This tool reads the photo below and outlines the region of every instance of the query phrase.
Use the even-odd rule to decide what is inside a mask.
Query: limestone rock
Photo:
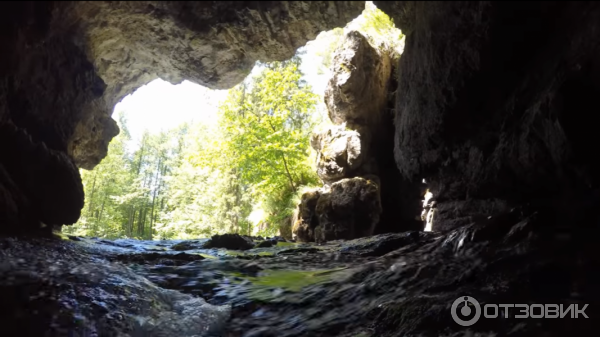
[[[355,30],[346,35],[340,47],[335,51],[331,69],[333,77],[329,80],[325,93],[325,100],[331,121],[337,125],[321,132],[315,133],[311,139],[311,145],[317,152],[316,166],[318,175],[327,186],[341,179],[371,175],[377,175],[379,190],[378,198],[381,210],[376,222],[377,233],[396,232],[407,230],[419,230],[422,226],[422,221],[415,219],[420,211],[419,192],[419,185],[405,180],[394,166],[393,147],[394,131],[391,111],[394,103],[395,91],[395,79],[392,75],[392,58],[388,51],[380,51],[372,47],[366,38]],[[316,236],[328,236],[323,233]]]
[[[388,100],[388,90],[392,68],[390,55],[381,53],[370,45],[366,38],[356,31],[352,31],[346,35],[341,47],[334,54],[332,67],[333,75],[329,81],[325,93],[325,100],[331,121],[337,124],[345,123],[350,129],[360,129],[360,127],[377,127],[382,122]]]
[[[233,250],[246,250],[250,249],[254,247],[253,241],[237,234],[224,234],[222,235],[213,235],[210,240],[203,245],[203,248],[223,248]]]
[[[292,230],[294,238],[301,242],[310,242],[314,241],[314,230],[317,225],[318,227],[318,217],[315,210],[320,196],[320,189],[315,189],[317,190],[307,191],[302,195],[300,204],[298,206],[297,212],[298,214],[297,219],[293,226]]]
[[[379,221],[382,210],[381,206],[379,182],[374,176],[367,179],[359,177],[344,179],[332,184],[329,191],[322,193],[318,200],[315,211],[318,216],[318,226],[315,230],[315,240],[318,242],[340,239],[352,239],[372,235],[375,227]]]
[[[13,227],[7,230],[13,231],[19,224],[33,229],[40,228],[42,222],[47,225],[73,224],[78,220],[84,199],[82,182],[77,169],[71,159],[63,153],[49,149],[42,143],[35,142],[27,132],[9,123],[0,123],[0,207],[4,208],[6,212],[4,216],[8,217],[3,225]]]
[[[294,234],[299,242],[320,242],[341,239],[352,239],[372,235],[375,226],[378,222],[382,211],[379,184],[379,179],[375,176],[368,176],[342,179],[322,188],[304,193],[298,208],[298,219],[294,225]]]
[[[317,173],[322,180],[326,182],[332,182],[346,177],[350,177],[363,162],[367,154],[365,146],[361,143],[362,137],[357,131],[351,130],[347,130],[343,126],[334,126],[319,133],[314,134],[311,138],[311,145],[317,152]]]
[[[10,228],[16,228],[23,222],[21,218],[31,211],[30,205],[20,189],[15,184],[1,164],[0,165],[0,221],[1,225],[5,231],[10,231]]]

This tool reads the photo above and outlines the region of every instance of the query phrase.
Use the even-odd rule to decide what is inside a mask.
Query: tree
[[[267,221],[272,223],[272,230],[284,224],[283,219],[291,215],[290,197],[297,193],[302,185],[314,184],[319,180],[307,160],[309,153],[309,138],[314,125],[311,118],[318,97],[302,79],[299,56],[288,61],[263,64],[264,69],[261,73],[231,90],[227,99],[220,109],[221,115],[221,127],[224,132],[224,154],[231,164],[231,169],[240,181],[242,190],[250,193],[266,207]],[[267,202],[271,195],[278,195],[279,203]]]
[[[403,51],[405,38],[401,31],[395,27],[392,19],[386,14],[375,6],[371,0],[365,3],[365,9],[360,16],[348,25],[347,29],[354,29],[362,33],[369,41],[372,46],[380,50],[389,52],[395,57],[399,57]]]
[[[121,133],[110,143],[108,156],[92,171],[82,171],[86,200],[81,219],[75,226],[64,228],[67,233],[108,238],[164,239],[205,237],[217,233],[234,232],[251,235],[254,229],[249,217],[261,224],[267,224],[262,233],[270,235],[289,231],[291,216],[301,193],[307,187],[321,185],[312,165],[309,137],[316,126],[325,124],[328,120],[323,104],[317,104],[318,97],[302,79],[301,59],[298,55],[288,61],[257,64],[258,74],[230,90],[226,99],[218,108],[219,122],[186,124],[174,129],[157,133],[144,132],[135,151],[127,150],[131,141],[124,113],[117,113]],[[357,29],[381,48],[398,45],[401,35],[384,13],[368,5],[361,16],[345,29]],[[323,59],[322,70],[330,66],[332,54],[342,39],[345,30],[337,29],[325,34],[329,42],[320,54]],[[392,37],[392,42],[378,43]]]

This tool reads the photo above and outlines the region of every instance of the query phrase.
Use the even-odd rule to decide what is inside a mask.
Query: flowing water
[[[320,245],[280,242],[272,246],[241,251],[218,248],[204,249],[207,240],[169,241],[106,240],[60,236],[50,239],[0,239],[0,335],[5,336],[289,336],[336,336],[463,335],[466,330],[453,322],[449,310],[453,300],[462,295],[472,296],[483,302],[495,303],[520,299],[577,302],[585,293],[589,302],[599,292],[592,286],[599,278],[586,272],[600,265],[592,251],[598,245],[573,244],[575,238],[551,232],[545,235],[533,235],[531,230],[535,223],[531,217],[499,224],[489,223],[467,227],[445,234],[432,232],[388,234],[348,241],[335,241]],[[559,329],[553,322],[530,324],[526,321],[500,319],[475,325],[479,333],[495,335],[499,333],[528,334],[534,331],[560,332],[568,328],[585,329],[585,323],[562,321]]]

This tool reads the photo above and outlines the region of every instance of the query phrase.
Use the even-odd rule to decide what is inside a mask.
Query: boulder
[[[339,238],[371,235],[376,225],[377,233],[396,232],[408,230],[419,230],[422,226],[422,221],[417,218],[421,208],[418,193],[420,187],[404,179],[396,168],[393,153],[394,126],[391,113],[395,95],[395,80],[392,76],[392,58],[390,50],[381,51],[371,46],[366,38],[358,32],[352,30],[345,37],[339,48],[335,51],[331,68],[332,76],[328,83],[324,97],[331,121],[336,125],[323,131],[314,133],[311,139],[311,145],[317,152],[316,168],[318,175],[327,187],[343,179],[373,175],[377,175],[377,201],[364,212],[374,215],[373,223],[360,220],[359,227],[340,219],[340,215],[334,215],[335,221],[329,222],[325,214],[332,214],[330,195],[325,195],[321,201],[323,209],[317,212],[324,220],[319,219],[320,227],[306,228],[318,240],[323,240],[327,237]],[[361,195],[351,196],[346,194],[366,192],[353,188],[347,191],[342,187],[344,203],[353,198],[360,199]]]
[[[247,250],[252,248],[255,246],[251,240],[237,234],[224,234],[222,235],[216,235],[212,236],[210,240],[204,244],[203,248],[223,248],[233,250]]]
[[[0,124],[0,211],[1,229],[13,232],[25,229],[20,227],[28,227],[28,230],[38,230],[43,222],[49,230],[55,225],[72,224],[78,220],[84,201],[83,187],[79,173],[71,158],[61,152],[50,149],[42,142],[35,141],[27,131],[9,122]]]
[[[276,244],[278,242],[287,242],[286,238],[281,236],[275,236],[270,239]]]
[[[317,173],[324,182],[332,182],[340,179],[349,177],[362,165],[367,154],[367,145],[363,142],[364,138],[356,130],[347,130],[343,124],[338,126],[333,126],[321,132],[313,134],[311,138],[311,145],[317,152]]]
[[[198,241],[185,241],[178,243],[171,246],[171,249],[177,251],[183,251],[190,250],[199,249],[203,247],[203,243],[202,243]]]
[[[324,97],[331,121],[337,124],[345,123],[351,129],[360,129],[360,127],[377,127],[382,123],[388,101],[389,85],[392,68],[390,55],[379,51],[371,46],[366,38],[358,32],[352,31],[346,35],[341,47],[334,54],[332,67],[333,75],[326,88]]]
[[[315,212],[315,209],[320,196],[320,189],[310,191],[306,192],[302,195],[300,204],[298,206],[297,210],[298,216],[292,230],[294,238],[301,242],[310,242],[314,241],[314,229],[318,224],[318,218]]]
[[[363,178],[361,177],[344,179],[332,184],[329,190],[321,194],[316,206],[316,213],[318,217],[318,225],[314,231],[315,241],[322,242],[330,240],[345,239],[352,239],[372,235],[375,227],[379,221],[382,210],[381,204],[379,183],[376,177]]]

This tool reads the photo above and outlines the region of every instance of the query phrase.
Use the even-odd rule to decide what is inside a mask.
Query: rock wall
[[[437,207],[433,230],[448,230],[508,209],[518,203],[549,204],[565,208],[563,200],[597,189],[600,175],[595,126],[591,119],[599,107],[600,79],[599,49],[600,43],[600,5],[589,2],[376,2],[376,5],[391,16],[407,36],[405,49],[398,68],[399,85],[395,113],[395,162],[405,178],[415,181],[426,179]]]
[[[377,232],[393,232],[423,228],[423,223],[418,219],[420,191],[418,184],[410,184],[401,177],[393,162],[393,124],[390,103],[394,102],[393,90],[395,83],[392,77],[392,60],[391,56],[372,47],[364,36],[354,30],[347,34],[333,57],[332,75],[325,92],[325,100],[331,121],[337,125],[312,135],[311,145],[317,152],[317,173],[325,185],[322,189],[306,192],[298,208],[299,217],[294,225],[294,234],[302,241],[322,241],[340,239],[350,239],[371,235]]]
[[[30,218],[27,223],[69,224],[77,220],[84,199],[77,167],[92,169],[106,154],[109,142],[119,131],[111,115],[114,104],[140,86],[158,77],[176,83],[186,79],[213,88],[228,88],[240,82],[250,71],[256,61],[282,60],[291,57],[296,49],[315,37],[319,32],[344,25],[363,11],[364,2],[238,2],[231,1],[179,2],[154,1],[132,2],[24,2],[0,3],[0,127],[19,131],[2,135],[2,147],[28,137],[25,153],[0,150],[0,210],[5,210],[0,219],[10,219],[4,227],[18,227],[22,217]],[[30,188],[28,179],[35,176],[35,188]],[[59,200],[70,205],[58,205]],[[32,169],[27,165],[40,165]]]

